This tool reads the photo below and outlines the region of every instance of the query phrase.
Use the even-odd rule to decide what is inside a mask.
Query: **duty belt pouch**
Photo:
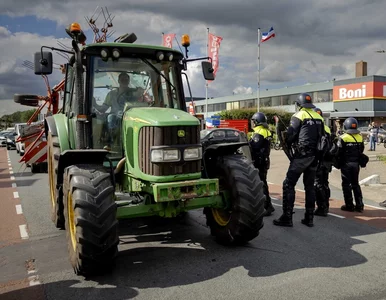
[[[359,159],[359,163],[360,167],[365,168],[369,160],[369,158],[366,154],[362,153],[359,153],[359,149],[358,147]],[[358,144],[358,143],[354,136],[350,134],[353,138],[357,144]]]

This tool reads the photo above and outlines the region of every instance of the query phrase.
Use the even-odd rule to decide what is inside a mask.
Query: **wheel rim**
[[[74,211],[73,206],[72,195],[71,191],[69,191],[67,197],[67,203],[68,221],[70,237],[73,249],[74,249],[75,252],[76,246],[76,228]]]
[[[55,189],[56,189],[54,180],[54,176],[53,159],[51,153],[51,148],[49,145],[48,150],[48,157],[49,161],[48,166],[49,182],[50,186],[50,193],[52,205],[54,208],[56,204],[55,193]]]
[[[225,210],[212,208],[212,213],[213,217],[217,224],[221,226],[225,226],[229,223],[230,219],[230,214],[226,211]]]

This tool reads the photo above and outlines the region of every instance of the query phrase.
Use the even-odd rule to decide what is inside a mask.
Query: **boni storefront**
[[[344,120],[348,117],[355,117],[358,121],[360,127],[367,127],[373,121],[380,125],[384,124],[386,129],[386,76],[365,76],[346,80],[335,81],[333,88],[333,111],[329,114],[330,124],[335,132],[342,125]]]

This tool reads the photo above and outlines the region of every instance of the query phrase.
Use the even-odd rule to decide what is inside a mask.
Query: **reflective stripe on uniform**
[[[331,134],[330,128],[326,125],[323,127],[325,128],[325,132],[329,134]]]
[[[261,126],[258,126],[253,129],[254,131],[254,133],[256,133],[264,137],[265,138],[270,137],[272,135],[269,129],[266,128],[260,125]]]
[[[345,143],[362,143],[363,141],[362,135],[360,134],[350,134],[346,133],[342,135],[341,138]]]
[[[324,122],[323,116],[322,118],[317,112],[316,112],[312,109],[308,109],[302,108],[301,110],[297,112],[294,116],[302,121],[306,119],[312,119],[310,118],[322,120]]]

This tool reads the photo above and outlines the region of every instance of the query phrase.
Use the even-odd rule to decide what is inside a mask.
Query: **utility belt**
[[[316,156],[317,154],[317,150],[316,148],[312,148],[306,145],[293,144],[294,152],[295,157],[307,157]]]

